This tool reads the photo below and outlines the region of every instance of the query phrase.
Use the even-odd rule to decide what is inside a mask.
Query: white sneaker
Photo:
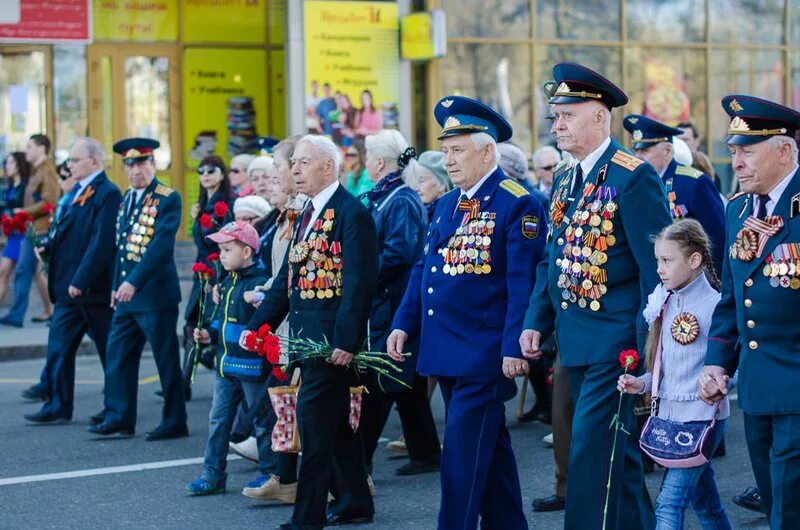
[[[230,450],[242,457],[253,462],[258,463],[259,460],[258,455],[258,450],[256,438],[252,436],[239,443],[230,442],[229,445]]]
[[[553,447],[553,434],[551,433],[542,438],[542,443],[547,447]]]
[[[281,484],[278,477],[273,476],[261,486],[256,488],[245,487],[241,493],[245,496],[254,499],[267,501],[270,500],[278,500],[287,504],[294,504],[296,499],[297,489],[297,483],[289,484]]]
[[[408,453],[404,437],[400,437],[400,439],[388,442],[387,446],[386,446],[388,450],[401,455],[407,455]]]

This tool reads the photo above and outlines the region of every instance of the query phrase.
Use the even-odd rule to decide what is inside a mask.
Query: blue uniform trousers
[[[583,366],[567,366],[567,370],[574,409],[566,502],[565,530],[602,529],[609,467],[614,433],[608,428],[617,410],[619,393],[616,389],[617,380],[623,371],[617,361]],[[607,529],[628,529],[647,530],[655,527],[654,511],[644,481],[642,461],[637,439],[620,431],[616,449],[607,519]],[[633,411],[633,395],[624,395],[620,417],[629,432],[636,432]]]
[[[745,433],[755,478],[761,493],[763,508],[769,519],[771,530],[797,529],[800,521],[800,415],[791,414],[775,415],[755,415],[744,413]]]
[[[102,365],[105,367],[106,348],[112,314],[111,308],[106,304],[65,304],[55,303],[48,336],[48,344],[46,364],[42,373],[42,379],[49,391],[50,398],[41,411],[67,418],[72,418],[74,401],[75,363],[76,353],[85,334],[89,332],[96,345]]]
[[[166,429],[179,428],[186,424],[187,418],[182,384],[178,342],[176,330],[178,312],[177,308],[146,313],[125,313],[115,312],[108,341],[105,386],[106,423],[118,423],[130,427],[135,427],[136,422],[139,367],[142,351],[146,342],[150,344],[157,367],[164,398],[163,416],[161,426]]]
[[[446,408],[446,422],[440,479],[442,492],[438,524],[440,530],[469,530],[477,528],[480,515],[481,528],[503,530],[527,529],[528,525],[523,511],[518,473],[509,434],[505,424],[505,408],[503,400],[504,378],[438,377]]]

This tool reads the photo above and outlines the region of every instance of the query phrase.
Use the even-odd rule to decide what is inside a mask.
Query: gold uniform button
[[[568,306],[567,302],[562,302],[561,304],[561,308],[563,309],[567,309],[568,307]]]
[[[748,320],[747,323],[747,327],[753,329],[751,328],[755,328],[756,324],[753,320]]]
[[[429,287],[427,291],[428,294],[432,294],[433,292],[433,288],[431,287]]]
[[[434,311],[431,309],[430,308],[427,312],[428,316],[432,316],[434,315]]]
[[[752,300],[750,299],[745,299],[744,302],[745,307],[749,308],[750,307],[752,306]]]
[[[755,350],[758,348],[758,344],[757,341],[753,341],[755,340],[751,341],[750,341],[748,345],[751,350]]]
[[[754,283],[752,279],[750,278],[749,278],[745,281],[744,285],[747,287],[751,287],[753,284]]]

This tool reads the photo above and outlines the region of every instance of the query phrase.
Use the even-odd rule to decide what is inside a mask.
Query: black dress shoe
[[[24,390],[21,394],[24,399],[36,401],[46,401],[47,399],[46,393],[38,385],[34,385]]]
[[[32,414],[25,414],[24,418],[31,423],[42,424],[55,425],[68,423],[72,419],[57,414],[40,411]]]
[[[553,495],[545,498],[537,498],[532,501],[532,505],[533,511],[538,512],[560,511],[565,509],[565,497]]]
[[[440,470],[440,458],[435,457],[422,460],[412,460],[395,470],[395,474],[401,476],[406,476],[432,472],[436,472]]]
[[[279,525],[278,530],[295,530],[299,527],[295,526],[292,522],[286,522],[288,523],[283,523]]]
[[[124,437],[129,437],[134,435],[135,431],[133,427],[129,427],[121,424],[104,422],[97,425],[92,425],[87,428],[87,431],[98,436],[109,436],[117,434]]]
[[[155,441],[188,437],[189,433],[186,425],[176,428],[167,429],[160,426],[152,431],[146,433],[145,437],[145,441]]]
[[[89,421],[90,425],[98,425],[102,423],[103,423],[105,415],[105,410],[101,410],[101,411],[89,417]]]
[[[185,401],[190,401],[192,397],[192,393],[191,386],[189,385],[185,385],[184,383],[184,395]],[[163,390],[156,390],[155,395],[162,398],[164,397]]]
[[[373,522],[373,515],[357,516],[334,514],[328,514],[326,526],[335,526],[351,524],[369,524]]]
[[[749,487],[741,494],[733,497],[733,501],[736,505],[755,512],[763,513],[762,502],[760,491],[757,487]]]

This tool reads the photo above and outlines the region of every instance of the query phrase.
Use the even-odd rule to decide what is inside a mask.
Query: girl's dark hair
[[[713,265],[712,252],[712,246],[708,236],[699,222],[693,219],[683,219],[663,228],[653,241],[671,241],[676,242],[686,258],[696,253],[701,254],[703,272],[707,277],[711,286],[718,290],[721,284]],[[660,315],[650,326],[645,349],[646,353],[646,362],[648,371],[653,372],[656,352],[660,339],[663,323]]]
[[[369,110],[373,113],[376,109],[374,103],[374,98],[372,92],[368,89],[362,90],[361,97],[358,99],[362,100],[361,103],[362,106],[360,110],[363,112],[365,109],[365,107],[363,107],[363,95],[365,94],[369,95],[370,99]]]
[[[222,173],[222,178],[218,192],[222,197],[223,201],[230,203],[236,199],[232,189],[225,162],[219,155],[211,154],[202,159],[198,167],[207,166],[216,166]],[[201,184],[199,184],[199,197],[198,201],[202,210],[208,202],[208,196]]]
[[[23,183],[27,184],[31,174],[31,165],[27,161],[23,152],[18,151],[9,153],[8,157],[13,158],[17,167],[21,180]],[[5,176],[9,177],[8,175]]]

